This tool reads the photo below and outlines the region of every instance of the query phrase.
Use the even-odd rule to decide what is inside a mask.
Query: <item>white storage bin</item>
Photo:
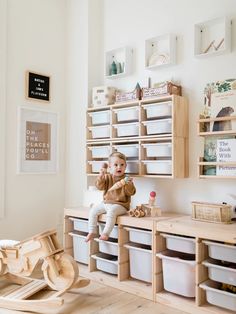
[[[144,121],[142,122],[145,127],[146,127],[146,131],[147,135],[155,134],[159,134],[170,133],[172,132],[172,119],[159,119],[161,120]]]
[[[116,124],[113,125],[114,127],[117,131],[117,136],[120,137],[134,136],[138,136],[139,134],[139,123],[134,122],[134,123]]]
[[[162,117],[167,116],[171,116],[172,114],[172,102],[163,102],[161,103],[155,103],[144,105],[143,106],[146,112],[146,115],[147,119],[154,118]]]
[[[74,230],[88,233],[88,221],[87,219],[77,218],[70,217],[69,219],[73,221],[74,229]]]
[[[139,107],[127,107],[129,108],[124,108],[114,109],[115,114],[116,112],[117,120],[118,122],[131,121],[138,121],[139,119]]]
[[[155,254],[162,259],[163,275],[164,289],[171,292],[188,297],[195,297],[195,270],[196,264],[195,260],[187,260],[187,257],[191,259],[189,254],[188,256],[177,252],[171,251],[166,251],[161,253]]]
[[[152,282],[152,251],[149,249],[144,248],[141,244],[140,244],[131,243],[123,245],[129,250],[130,272],[130,276],[133,278],[144,281],[148,282]]]
[[[204,289],[206,292],[206,298],[209,303],[221,307],[231,310],[234,312],[236,311],[236,294],[220,290],[221,284],[219,283],[208,280],[208,281],[205,282],[200,284],[200,288]]]
[[[92,125],[107,124],[111,123],[110,122],[110,111],[106,110],[107,111],[103,111],[89,112],[88,115],[90,116],[92,120]]]
[[[131,228],[129,227],[124,227],[125,230],[129,231],[129,241],[132,242],[148,245],[152,246],[152,232],[147,230]]]
[[[99,243],[99,250],[100,252],[116,256],[118,256],[118,244],[119,243],[115,242],[117,240],[112,239],[110,239],[107,241],[100,240],[97,238],[95,238],[94,240]]]
[[[91,256],[93,258],[96,260],[96,265],[97,269],[113,274],[118,274],[118,262],[117,257],[111,256],[104,253],[98,253]]]
[[[203,243],[205,243],[208,247],[208,252],[210,257],[216,259],[230,262],[235,263],[236,261],[236,246],[234,245],[228,245],[204,240]]]
[[[108,158],[111,153],[111,147],[107,145],[107,146],[102,145],[100,146],[88,146],[88,148],[91,152],[92,158]]]
[[[164,174],[171,175],[172,173],[172,162],[169,160],[157,160],[153,161],[151,160],[147,160],[142,162],[146,165],[146,173],[149,174]]]
[[[69,235],[73,237],[73,245],[74,259],[79,262],[81,263],[88,264],[89,258],[89,247],[88,242],[85,242],[86,236],[86,234],[82,233],[69,233]]]
[[[138,161],[126,161],[127,166],[126,169],[126,173],[131,173],[135,174],[139,172],[139,165]]]
[[[236,268],[232,268],[229,266],[222,265],[220,262],[216,263],[216,261],[208,260],[204,261],[201,263],[208,268],[208,272],[209,278],[218,282],[220,282],[236,286]]]
[[[137,144],[132,144],[126,145],[127,144],[123,145],[114,145],[115,150],[120,152],[124,154],[127,158],[131,157],[136,158],[138,158],[139,154],[139,145]]]
[[[195,254],[195,240],[194,238],[190,238],[172,235],[170,234],[165,234],[161,233],[161,237],[162,236],[166,238],[166,247],[171,250],[182,252],[184,253]]]
[[[104,163],[104,161],[88,161],[88,162],[91,166],[92,172],[95,173],[99,173]]]
[[[88,128],[91,133],[91,135],[92,139],[101,138],[106,138],[110,137],[110,125],[102,125],[104,126],[88,127]]]
[[[118,227],[116,224],[113,228],[112,232],[111,232],[109,237],[111,238],[118,239]],[[100,223],[98,223],[99,228],[99,232],[100,236],[102,234],[105,227],[105,223],[98,222]]]
[[[147,144],[142,144],[142,147],[144,147],[146,151],[146,156],[149,157],[171,157],[172,155],[172,144],[170,143],[145,143]]]

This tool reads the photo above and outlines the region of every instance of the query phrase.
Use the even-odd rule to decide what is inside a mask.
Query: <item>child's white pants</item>
[[[109,236],[115,224],[117,216],[122,215],[127,213],[127,209],[121,205],[117,204],[106,204],[102,202],[102,203],[93,206],[90,211],[89,216],[89,224],[88,222],[89,233],[96,233],[97,231],[97,226],[98,216],[102,214],[106,213],[106,220],[105,227],[103,231],[103,234],[105,234]]]

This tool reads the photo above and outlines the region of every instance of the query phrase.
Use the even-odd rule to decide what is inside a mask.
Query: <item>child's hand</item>
[[[100,168],[99,176],[102,177],[107,173],[107,169],[108,167],[107,163],[103,163],[101,170]]]

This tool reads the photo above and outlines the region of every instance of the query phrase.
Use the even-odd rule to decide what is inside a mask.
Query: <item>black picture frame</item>
[[[50,102],[50,76],[30,71],[26,71],[26,98],[36,100]]]

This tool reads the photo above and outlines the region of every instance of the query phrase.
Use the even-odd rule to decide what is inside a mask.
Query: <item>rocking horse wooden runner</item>
[[[11,247],[0,247],[0,283],[4,282],[14,284],[14,288],[0,295],[0,307],[17,310],[34,310],[34,311],[58,307],[62,305],[64,301],[61,296],[69,290],[73,288],[81,288],[86,286],[90,283],[88,279],[79,278],[78,266],[72,257],[64,252],[57,239],[56,231],[52,230],[37,235],[32,238],[19,243]],[[42,270],[44,276],[44,280],[27,277],[32,273],[39,261],[43,261]],[[43,290],[56,290],[53,294],[48,297],[41,299],[33,299],[36,294]]]

